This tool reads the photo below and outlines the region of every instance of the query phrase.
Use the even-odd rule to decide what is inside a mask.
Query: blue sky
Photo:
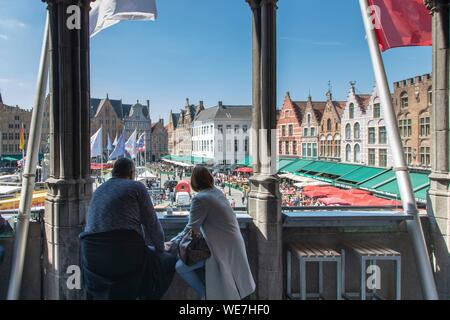
[[[177,110],[183,105],[186,97],[196,103],[202,99],[207,106],[214,106],[220,99],[226,104],[251,104],[251,12],[244,0],[158,0],[158,19],[154,22],[123,22],[99,33],[91,42],[91,93],[93,97],[105,97],[107,92],[111,98],[121,98],[128,103],[150,99],[152,108],[151,114],[154,121],[160,116],[167,118],[170,109]],[[374,79],[357,0],[279,0],[277,40],[278,38],[278,106],[282,104],[285,92],[289,90],[293,99],[306,99],[309,90],[316,101],[324,98],[330,80],[335,99],[346,99],[349,81],[357,81],[357,88],[360,93],[370,92],[373,86]],[[0,0],[0,88],[5,103],[28,108],[32,106],[46,7],[40,0]],[[394,49],[383,54],[390,82],[431,72],[431,47]]]

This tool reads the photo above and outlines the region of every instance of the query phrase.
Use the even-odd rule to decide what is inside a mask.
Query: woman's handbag
[[[201,234],[193,229],[190,229],[181,239],[178,245],[178,253],[180,258],[187,266],[191,266],[200,261],[205,260],[211,256],[211,253],[206,241]]]

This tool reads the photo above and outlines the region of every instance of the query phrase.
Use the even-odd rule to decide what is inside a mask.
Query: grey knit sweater
[[[154,208],[148,193],[145,187],[142,183],[131,180],[116,178],[112,178],[96,189],[90,203],[86,220],[85,233],[92,234],[112,231],[117,230],[134,230],[143,236],[147,244],[153,244],[157,250],[164,251],[164,232],[155,212]]]

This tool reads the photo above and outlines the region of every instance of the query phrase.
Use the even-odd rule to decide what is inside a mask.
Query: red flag
[[[369,6],[369,11],[374,19],[373,21],[381,51],[385,51],[392,48],[408,46],[432,46],[432,18],[429,12],[425,6],[422,0],[368,0]]]

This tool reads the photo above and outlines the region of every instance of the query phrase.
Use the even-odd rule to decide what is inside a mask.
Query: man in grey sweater
[[[135,173],[135,166],[131,160],[123,158],[116,161],[112,173],[113,177],[98,188],[93,195],[87,214],[87,220],[84,232],[80,236],[82,243],[83,270],[85,274],[87,290],[93,298],[107,299],[140,298],[160,299],[169,286],[173,276],[176,258],[165,251],[164,238],[164,233],[146,188],[142,183],[134,181]]]

